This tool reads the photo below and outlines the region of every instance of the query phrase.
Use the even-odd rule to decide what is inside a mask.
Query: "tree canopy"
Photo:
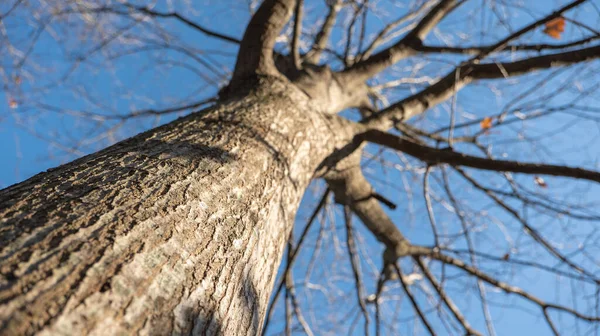
[[[275,283],[263,330],[264,334],[464,334],[475,335],[534,334],[597,335],[600,325],[600,198],[598,161],[600,97],[600,5],[597,1],[445,0],[281,0],[171,1],[13,0],[0,3],[0,74],[6,106],[0,116],[7,168],[0,173],[2,188],[49,167],[82,156],[182,116],[232,100],[263,76],[289,81],[307,95],[321,114],[342,116],[354,129],[347,137],[341,127],[337,147],[319,167],[302,203]],[[46,159],[42,164],[34,160],[41,155]]]

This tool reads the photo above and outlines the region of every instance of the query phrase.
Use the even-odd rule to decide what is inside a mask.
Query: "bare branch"
[[[517,211],[504,202],[493,193],[485,188],[461,169],[455,167],[456,172],[457,171],[476,188],[482,191],[498,205],[505,210],[521,223],[525,232],[530,236],[552,255],[573,269],[587,276],[600,284],[600,280],[593,274],[576,264],[567,257],[561,253],[549,242],[533,227],[522,217],[521,217]]]
[[[404,280],[404,276],[399,266],[395,263],[392,264],[395,270],[399,280],[413,308],[419,317],[421,321],[428,331],[431,336],[436,335],[436,334],[427,319],[422,311],[418,305],[415,298],[411,292],[408,286]]]
[[[515,76],[541,69],[547,69],[553,67],[563,66],[587,61],[600,58],[600,45],[575,50],[529,58],[514,62],[490,63],[463,67],[463,71],[467,72],[464,76],[474,79],[485,79],[504,78],[507,76]]]
[[[173,18],[209,36],[217,38],[233,44],[238,44],[241,42],[239,39],[219,33],[213,30],[204,27],[186,18],[180,14],[176,12],[162,12],[143,6],[138,6],[131,4],[127,3],[123,3],[123,5],[131,9],[133,9],[148,16],[152,17]],[[90,9],[86,8],[82,11],[108,11],[123,14],[127,14],[129,13],[119,12],[117,9],[108,7],[103,7],[99,8]]]
[[[63,112],[74,116],[78,116],[94,120],[120,120],[124,121],[130,119],[142,117],[167,115],[173,113],[192,111],[196,109],[216,102],[218,100],[215,97],[184,105],[161,109],[145,109],[133,111],[125,114],[103,114],[80,110],[73,110],[62,108],[44,103],[37,103],[35,106],[42,109],[53,112]]]
[[[365,41],[365,36],[367,28],[367,21],[369,8],[368,1],[370,0],[363,0],[364,2],[364,6],[363,4],[364,9],[362,13],[361,22],[360,32],[358,42],[356,55],[353,58],[352,64],[353,63],[355,63],[358,55],[363,48],[363,45]]]
[[[468,250],[456,249],[442,248],[443,250],[454,253],[459,255],[463,254],[467,254],[473,257],[482,258],[497,262],[514,264],[538,269],[550,273],[593,284],[598,283],[593,279],[591,279],[580,274],[560,270],[558,267],[552,267],[533,261],[519,259],[514,257],[506,258],[502,256],[496,256],[486,253],[476,251],[472,249]]]
[[[387,35],[389,33],[397,27],[414,18],[419,15],[425,10],[431,7],[432,2],[427,1],[422,4],[419,8],[409,13],[386,25],[377,35],[365,50],[359,55],[358,60],[364,59],[368,59],[377,47],[378,47],[384,42]]]
[[[560,50],[580,46],[594,41],[600,39],[600,35],[594,35],[568,43],[558,44],[546,44],[542,43],[538,44],[520,44],[508,45],[495,52],[535,51],[539,52],[547,50]],[[446,53],[459,54],[476,55],[492,48],[492,45],[484,46],[471,46],[459,47],[443,46],[423,45],[421,46],[416,46],[415,50],[424,53],[438,53],[442,54]]]
[[[445,304],[455,317],[458,322],[462,325],[465,330],[467,335],[481,336],[481,333],[473,329],[457,307],[451,299],[444,291],[442,287],[437,281],[435,277],[431,272],[427,266],[422,260],[418,258],[414,258],[414,259],[418,266],[425,276],[429,281]]]
[[[330,193],[330,189],[327,189],[323,194],[317,206],[312,213],[304,229],[301,234],[294,250],[290,252],[291,255],[286,265],[286,269],[284,274],[288,272],[291,268],[306,237],[316,218],[319,213],[323,208],[327,202]],[[270,324],[269,323],[272,316],[273,310],[276,303],[278,299],[279,295],[284,287],[285,281],[286,276],[283,276],[276,287],[277,288],[265,315],[266,317],[263,330],[261,335],[266,335],[266,332]]]
[[[351,220],[352,222],[352,214],[351,210],[348,206],[344,206],[344,211],[347,239],[348,251],[353,273],[355,280],[357,299],[361,310],[365,319],[365,335],[369,335],[369,324],[370,320],[368,311],[365,302],[364,288],[359,265],[360,261],[354,238],[353,230]]]
[[[441,0],[437,5],[430,10],[416,26],[415,28],[399,41],[390,47],[381,51],[376,54],[353,65],[344,72],[350,80],[362,82],[382,71],[402,59],[414,54],[415,52],[412,46],[421,44],[424,39],[431,30],[450,12],[459,5],[466,1],[448,0]]]
[[[446,0],[442,0],[421,20],[414,29],[398,42],[392,46],[376,54],[369,58],[355,64],[343,72],[346,74],[351,74],[353,79],[359,81],[364,81],[380,72],[402,59],[415,54],[421,45],[427,34],[450,12],[466,1]],[[481,51],[473,58],[463,64],[475,64],[490,54],[503,49],[513,40],[532,30],[557,17],[563,13],[587,1],[588,0],[577,0],[563,7],[549,15],[529,25],[510,35],[498,42]]]
[[[300,37],[302,30],[303,6],[304,0],[296,0],[293,34],[291,49],[292,56],[295,68],[298,70],[302,68],[302,62],[300,58],[300,51],[299,49]]]
[[[426,256],[444,263],[459,268],[493,286],[503,290],[507,293],[515,294],[537,305],[542,309],[547,309],[549,308],[568,313],[580,319],[592,322],[600,321],[600,317],[585,315],[571,308],[552,303],[548,303],[520,288],[510,285],[495,278],[472,266],[468,265],[461,260],[444,254],[438,251],[431,249],[419,247],[415,247],[413,256]]]
[[[473,64],[465,64],[458,67],[434,84],[416,94],[406,98],[367,118],[362,122],[371,127],[387,129],[393,126],[393,120],[403,121],[423,112],[429,108],[444,101],[450,97],[455,89],[459,90],[474,80],[481,79],[495,79],[521,75],[533,71],[578,63],[600,58],[600,45],[571,51],[528,58],[513,62]]]
[[[291,336],[292,334],[292,329],[291,331],[293,315],[292,314],[292,304],[291,297],[289,291],[286,286],[285,303],[285,335],[287,336]],[[287,281],[288,277],[286,274],[286,279]]]
[[[574,206],[560,202],[555,202],[545,199],[543,201],[530,198],[516,192],[508,192],[487,187],[486,189],[498,195],[519,200],[525,205],[539,208],[556,214],[570,217],[575,219],[587,221],[600,221],[600,215],[595,214],[591,211],[589,215],[575,212],[574,210],[591,210],[584,206],[578,209]]]
[[[376,238],[388,247],[391,259],[396,260],[398,256],[406,254],[406,250],[408,242],[396,226],[387,215],[381,205],[376,198],[372,197],[372,188],[369,182],[365,178],[361,171],[360,164],[349,169],[339,176],[331,178],[326,176],[326,180],[334,194],[337,202],[348,205],[353,212],[360,218],[363,223]]]
[[[460,222],[467,245],[472,266],[477,266],[477,260],[474,254],[474,243],[468,225],[467,221],[455,196],[450,187],[449,183],[448,174],[446,173],[446,169],[442,168],[442,175],[444,188],[453,207],[456,215]],[[478,293],[481,301],[482,309],[487,329],[490,336],[496,335],[490,312],[486,293],[484,283],[479,279],[475,282],[477,283]]]
[[[371,194],[371,198],[372,197],[376,199],[385,205],[389,208],[393,210],[397,208],[397,205],[393,202],[388,199],[384,196],[378,193],[375,192]]]
[[[291,269],[289,269],[285,276],[286,286],[286,297],[289,297],[289,301],[293,308],[294,313],[304,332],[308,336],[312,336],[314,335],[311,329],[305,319],[302,313],[296,296],[294,283],[293,278],[293,273]],[[290,331],[289,335],[291,335],[291,316],[286,318],[286,330]],[[286,310],[289,312],[285,315],[291,315],[291,310],[287,302],[286,305]],[[288,248],[288,252],[292,251]]]
[[[431,164],[436,164],[445,163],[454,166],[463,166],[485,170],[556,176],[568,177],[593,181],[600,182],[600,172],[592,171],[580,168],[575,168],[566,166],[528,163],[515,161],[497,160],[472,156],[456,152],[450,149],[437,149],[415,143],[407,139],[388,133],[377,130],[370,130],[360,134],[356,137],[356,141],[366,141],[374,143],[398,150]]]
[[[4,19],[10,15],[10,13],[14,11],[23,1],[24,0],[18,0],[5,12],[0,14],[0,21]]]
[[[431,170],[431,166],[427,166],[423,179],[423,192],[424,196],[429,220],[434,238],[434,246],[439,246],[439,239],[436,222],[429,189],[429,177]]]
[[[560,335],[554,324],[551,319],[551,318],[548,313],[548,309],[547,308],[543,308],[543,314],[547,322],[552,331],[555,336],[559,336]]]
[[[253,76],[257,74],[277,76],[278,72],[275,66],[273,58],[273,50],[277,36],[281,30],[291,17],[295,4],[295,0],[265,0],[251,19],[247,27],[241,42],[233,76],[231,81],[235,86],[245,79]]]
[[[378,282],[377,283],[377,287],[374,300],[375,306],[375,323],[376,331],[375,329],[376,336],[380,336],[381,322],[380,305],[379,301],[381,294],[382,294],[385,281],[385,275],[384,271],[382,271],[379,276]]]
[[[576,20],[569,18],[564,18],[565,20],[588,31],[592,33],[596,36],[600,36],[600,30],[598,30],[578,20]]]
[[[360,14],[368,10],[367,4],[368,6],[368,0],[364,0],[360,5],[355,7],[354,11],[353,16],[347,28],[346,35],[346,40],[343,59],[344,59],[344,64],[347,66],[353,63],[353,58],[351,54],[351,49],[352,41],[354,26]]]
[[[337,0],[333,5],[329,6],[329,10],[324,22],[319,32],[316,36],[315,41],[311,50],[306,54],[305,58],[305,62],[313,64],[317,64],[320,59],[322,51],[326,48],[327,44],[335,23],[338,14],[341,8],[341,2]]]
[[[423,18],[411,32],[407,35],[408,39],[406,40],[410,40],[414,38],[420,41],[424,41],[426,37],[441,20],[453,10],[462,4],[466,2],[466,0],[442,0],[427,14]]]
[[[475,57],[468,61],[468,63],[476,63],[487,56],[493,53],[503,49],[512,41],[532,30],[558,17],[563,13],[580,5],[584,3],[589,0],[576,0],[566,5],[555,11],[549,15],[537,21],[532,23],[513,33],[508,36],[495,44],[489,47],[488,49],[481,52]]]

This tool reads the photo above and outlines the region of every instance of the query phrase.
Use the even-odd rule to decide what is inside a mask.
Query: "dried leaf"
[[[18,106],[18,102],[15,100],[11,98],[12,99],[10,99],[8,104],[11,109],[16,109]]]
[[[561,37],[561,33],[564,32],[566,23],[564,18],[562,17],[558,17],[546,23],[543,32],[549,36],[555,39],[560,39]]]
[[[494,120],[490,117],[485,117],[480,123],[480,127],[485,130],[490,129],[492,126],[492,120]]]
[[[544,179],[538,176],[535,176],[534,179],[535,183],[539,186],[543,188],[547,188],[548,187],[547,183],[543,180]]]

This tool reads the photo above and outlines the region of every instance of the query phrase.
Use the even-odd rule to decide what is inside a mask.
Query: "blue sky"
[[[149,108],[155,109],[188,104],[214,96],[233,67],[236,46],[209,38],[171,19],[159,20],[159,26],[143,21],[131,25],[123,36],[106,49],[93,52],[82,62],[73,61],[95,49],[99,37],[111,36],[110,24],[124,28],[132,23],[113,17],[104,21],[59,20],[41,32],[24,65],[18,68],[19,56],[0,49],[4,89],[0,96],[0,188],[19,182],[33,175],[99,149],[147,129],[174,119],[179,114],[135,118],[125,121],[111,117]],[[600,63],[594,62],[563,69],[545,71],[513,79],[477,82],[456,95],[456,123],[467,121],[507,111],[507,118],[516,122],[490,130],[480,141],[495,157],[578,166],[598,170],[598,136],[600,132],[595,116],[600,110],[600,96],[597,91]],[[329,318],[317,321],[324,331],[331,322],[348,328],[358,313],[348,261],[344,259],[345,231],[340,212],[332,209],[311,231],[311,239],[294,269],[301,303],[309,321],[315,320],[309,311]],[[528,0],[525,7],[509,7],[490,1],[473,0],[445,20],[426,42],[433,44],[466,45],[495,42],[510,32],[548,13],[567,1]],[[398,204],[398,208],[388,213],[412,242],[431,244],[432,234],[424,206],[422,184],[424,166],[415,160],[387,151],[365,166],[365,172],[377,191]],[[501,210],[454,173],[449,173],[454,193],[471,215],[476,245],[482,252],[515,250],[517,255],[552,264],[553,260],[539,248],[532,245],[514,218]],[[206,0],[191,6],[179,1],[170,7],[194,21],[240,39],[249,16],[248,2],[237,0],[218,1]],[[556,217],[519,208],[520,214],[534,223],[547,237],[567,251],[576,253],[580,243],[586,243],[591,254],[598,253],[595,222]],[[498,335],[548,335],[550,331],[539,315],[531,316],[532,306],[490,289],[489,298],[498,304],[491,309]],[[573,287],[564,279],[551,278],[529,270],[500,268],[498,263],[487,263],[481,267],[549,300],[582,306],[590,300],[571,300]],[[583,204],[589,209],[596,207],[600,198],[597,187],[579,181],[544,177],[548,187],[542,189],[531,176],[515,176],[515,180],[528,192],[557,200],[557,204]],[[444,55],[428,55],[404,60],[391,70],[374,79],[373,83],[408,77],[438,77],[450,71],[463,57]],[[473,281],[459,277],[448,284],[448,291],[478,331],[485,328]],[[357,234],[364,240],[361,266],[365,274],[367,293],[374,293],[382,248],[361,225],[356,224]],[[385,307],[402,334],[424,333],[418,323],[407,323],[414,315],[397,285],[389,285],[390,300]],[[28,11],[18,11],[4,20],[8,42],[26,51],[37,26]],[[457,218],[442,199],[441,171],[433,169],[431,183],[436,220],[449,236],[458,232]],[[370,13],[367,18],[368,35],[374,33],[386,23],[410,9],[401,2],[380,0],[377,13]],[[451,104],[445,104],[410,122],[426,130],[433,130],[449,125]],[[575,40],[590,32],[568,22],[562,40],[556,41],[538,30],[522,37],[521,43],[557,43]],[[600,18],[597,0],[570,13],[566,16],[597,29]],[[298,216],[297,235],[302,228],[323,187],[316,183],[308,192]],[[506,182],[497,173],[469,172],[486,185],[506,189]],[[132,53],[131,46],[157,45],[163,38],[161,28],[169,32],[170,50],[160,49]],[[422,89],[421,84],[400,87],[386,92],[391,102]],[[559,324],[576,330],[576,334],[586,334],[591,326],[562,315]],[[307,1],[307,23],[324,14],[323,1]],[[523,116],[562,107],[565,111],[541,118],[522,121]],[[332,37],[332,47],[343,45],[344,31],[337,29]],[[458,144],[456,149],[475,155],[483,155],[476,147]],[[468,135],[480,131],[478,124],[457,131],[455,135]],[[539,53],[497,56],[496,60],[511,60]],[[592,258],[576,255],[576,259],[597,270]],[[275,323],[270,330],[275,333],[282,331],[282,323]],[[171,5],[160,0],[157,9],[166,10]],[[353,333],[360,336],[363,321],[359,321]],[[460,272],[448,269],[446,277],[457,277]],[[419,295],[419,302],[426,305],[426,295]],[[281,321],[283,309],[278,309],[275,316]],[[8,105],[13,99],[19,104],[15,109]],[[378,159],[386,160],[386,166],[376,165]],[[316,29],[314,25],[305,25],[306,32]],[[8,3],[2,3],[0,12],[6,12]],[[464,242],[458,241],[455,248],[465,248]],[[369,153],[378,153],[378,148],[370,146]],[[591,289],[583,286],[575,289],[587,292]],[[195,58],[185,54],[184,49],[193,52]],[[521,203],[512,200],[508,203],[516,207]],[[438,319],[435,326],[445,330]],[[285,51],[285,42],[276,47]]]

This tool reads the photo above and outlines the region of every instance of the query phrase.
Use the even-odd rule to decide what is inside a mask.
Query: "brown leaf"
[[[564,18],[562,17],[558,17],[546,23],[543,32],[549,36],[555,39],[560,39],[561,37],[561,33],[564,32],[566,23]]]
[[[485,130],[490,129],[492,126],[492,120],[494,120],[490,117],[485,117],[480,123],[480,127]]]

